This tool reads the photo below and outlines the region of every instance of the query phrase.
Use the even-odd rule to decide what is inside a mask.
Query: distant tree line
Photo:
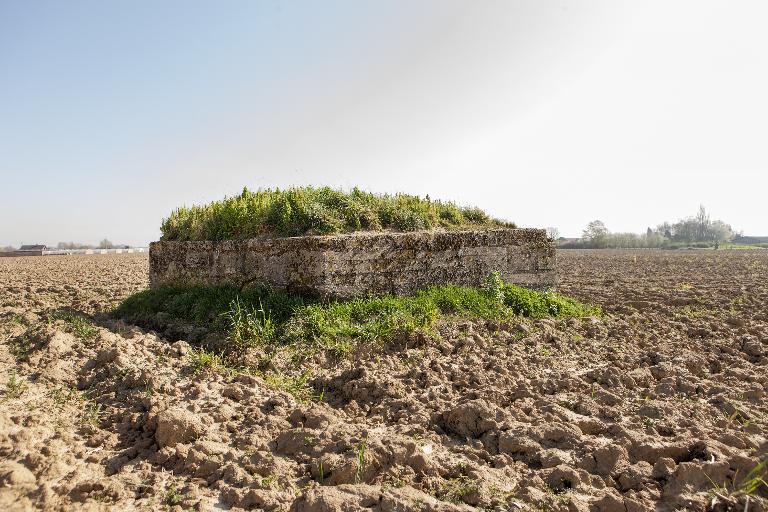
[[[111,242],[106,238],[101,241],[95,246],[86,244],[70,242],[59,242],[57,245],[57,249],[62,250],[89,249],[102,249],[125,248],[129,247],[125,245],[116,245]]]
[[[720,220],[711,220],[709,215],[704,206],[700,206],[699,212],[694,216],[682,219],[674,223],[665,222],[659,225],[655,229],[648,227],[645,233],[611,233],[602,221],[598,220],[590,222],[584,230],[580,239],[575,241],[569,241],[561,240],[559,246],[565,248],[666,248],[689,247],[715,247],[722,243],[728,242],[741,234],[734,231],[730,225]]]
[[[113,244],[110,240],[106,239],[101,240],[98,245],[93,245],[71,242],[59,242],[56,247],[57,249],[62,250],[92,249],[114,249],[129,248],[129,245],[119,244]],[[0,252],[12,252],[18,249],[10,245],[4,247],[0,247]]]
[[[732,229],[730,225],[720,220],[710,220],[710,215],[702,205],[695,216],[680,220],[673,224],[666,222],[661,224],[656,228],[655,232],[673,241],[694,243],[699,242],[726,242],[731,240],[739,234]]]
[[[93,245],[89,245],[85,244],[70,242],[59,242],[56,247],[57,249],[64,250],[87,249],[93,249],[94,247]]]

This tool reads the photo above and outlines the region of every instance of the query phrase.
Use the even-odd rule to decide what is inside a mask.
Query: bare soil
[[[0,259],[0,510],[290,510],[294,511],[527,510],[579,511],[766,510],[767,487],[745,488],[748,473],[768,456],[768,251],[560,251],[560,291],[602,306],[606,316],[586,319],[521,321],[508,324],[462,321],[441,324],[442,340],[366,347],[348,361],[319,365],[308,379],[315,398],[299,402],[285,385],[250,375],[192,371],[191,346],[183,341],[172,342],[106,315],[120,299],[147,286],[147,255],[109,255]]]

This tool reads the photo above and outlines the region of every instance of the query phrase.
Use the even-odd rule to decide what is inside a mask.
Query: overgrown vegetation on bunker
[[[498,275],[492,275],[483,289],[448,285],[430,288],[406,297],[383,296],[331,302],[311,302],[295,296],[259,288],[242,290],[228,285],[184,287],[169,285],[143,291],[127,298],[116,309],[115,314],[125,320],[152,328],[162,329],[164,322],[183,321],[226,334],[225,352],[240,354],[251,348],[260,348],[273,351],[285,346],[325,352],[336,357],[346,357],[356,344],[377,341],[386,342],[420,335],[430,337],[435,334],[434,328],[438,319],[457,318],[497,320],[509,320],[519,317],[582,317],[602,314],[598,307],[584,304],[553,292],[539,292],[502,282]]]
[[[439,201],[406,194],[382,195],[365,192],[355,188],[348,192],[327,188],[299,187],[285,190],[275,189],[261,189],[254,192],[244,188],[241,194],[208,204],[175,209],[161,224],[162,240],[169,241],[245,239],[263,236],[294,236],[386,230],[399,231],[425,230],[438,228],[449,229],[488,227],[516,227],[513,223],[493,219],[481,209],[473,207],[461,207],[452,202]]]

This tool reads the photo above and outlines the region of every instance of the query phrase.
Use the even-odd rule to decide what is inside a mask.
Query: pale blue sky
[[[646,226],[692,214],[704,202],[714,215],[749,233],[768,235],[765,195],[768,183],[768,62],[767,3],[760,1],[460,1],[448,0],[332,1],[0,1],[0,245],[41,242],[110,240],[143,245],[159,236],[160,221],[176,206],[213,200],[249,188],[310,184],[423,194],[475,205],[525,226],[557,226],[565,236],[577,236],[587,222],[599,217],[614,231],[644,231]]]

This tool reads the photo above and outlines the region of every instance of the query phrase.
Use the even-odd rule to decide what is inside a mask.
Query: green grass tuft
[[[6,388],[4,394],[5,399],[14,399],[18,398],[23,394],[26,389],[26,384],[24,380],[20,380],[15,373],[11,373],[6,384]]]
[[[48,316],[50,321],[61,320],[65,322],[68,331],[81,340],[86,341],[93,340],[98,335],[98,331],[85,317],[69,311],[57,311]]]
[[[266,384],[273,388],[285,391],[292,395],[298,402],[305,403],[317,399],[321,401],[315,394],[308,382],[310,377],[309,371],[305,371],[300,374],[295,376],[286,375],[279,372],[268,372],[262,375]]]
[[[186,499],[186,495],[182,493],[177,489],[175,485],[172,485],[166,490],[163,501],[166,506],[173,507],[178,506]]]
[[[148,289],[129,296],[118,305],[114,314],[136,323],[154,327],[163,327],[157,324],[157,315],[161,313],[171,319],[181,320],[200,326],[206,326],[216,330],[226,330],[235,322],[243,321],[247,314],[244,309],[252,311],[258,305],[268,312],[271,322],[282,323],[299,307],[305,303],[301,298],[258,288],[249,288],[241,291],[236,287],[228,285],[219,285],[207,286],[203,285],[189,286],[166,285],[153,289]],[[235,310],[239,302],[240,311]]]
[[[474,207],[461,207],[452,202],[437,201],[407,194],[385,195],[372,194],[355,188],[348,192],[330,188],[299,187],[285,190],[275,189],[261,189],[254,192],[244,188],[241,194],[205,205],[177,208],[161,224],[162,240],[212,240],[245,239],[263,236],[291,236],[384,230],[409,231],[443,228],[498,227],[514,227],[514,224],[490,218],[484,211]]]
[[[199,348],[197,349],[193,349],[189,356],[190,369],[192,374],[196,376],[206,372],[210,372],[215,373],[226,369],[226,367],[221,356],[213,352],[205,350],[204,348]]]
[[[471,494],[478,493],[480,489],[478,482],[467,476],[462,475],[458,477],[445,480],[443,484],[438,490],[437,495],[441,500],[453,503],[462,503],[465,497]]]
[[[264,306],[260,298],[258,309],[245,305],[238,295],[230,304],[230,310],[223,315],[227,318],[229,325],[229,331],[228,340],[233,350],[243,352],[250,348],[267,344],[273,339],[276,333],[275,324],[272,320],[270,311],[264,310]]]
[[[596,316],[602,314],[598,306],[586,305],[572,298],[548,291],[541,293],[517,286],[506,284],[504,288],[504,303],[517,315],[534,318],[541,318],[549,316],[556,317],[573,317]]]

